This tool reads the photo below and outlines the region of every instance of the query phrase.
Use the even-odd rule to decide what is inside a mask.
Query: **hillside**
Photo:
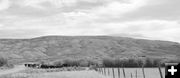
[[[41,37],[29,39],[0,39],[0,56],[1,56],[5,57],[14,62],[21,62],[34,61],[52,59],[50,60],[55,60],[67,58],[71,58],[76,59],[76,58],[81,59],[87,59],[100,60],[105,57],[114,57],[112,58],[121,57],[154,57],[166,59],[175,59],[180,57],[180,44],[175,42],[163,41],[156,41],[139,39],[135,39],[123,37],[102,36],[43,36],[45,37]]]

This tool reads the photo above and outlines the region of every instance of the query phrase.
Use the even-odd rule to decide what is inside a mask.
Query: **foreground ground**
[[[16,67],[16,68],[4,71],[0,71],[0,78],[108,78],[110,77],[106,77],[97,72],[93,70],[89,70],[73,71],[62,71],[55,69],[51,70],[39,69],[32,69],[26,68],[19,66]]]
[[[0,76],[14,73],[27,69],[22,65],[18,65],[13,68],[11,69],[0,70]]]
[[[87,70],[80,68],[78,68],[82,70],[66,70],[69,68],[53,69],[39,69],[27,68],[21,65],[17,66],[15,66],[15,68],[7,70],[0,70],[0,78],[115,78],[119,78],[118,75],[118,69],[116,68],[114,68],[114,74],[113,73],[112,68],[107,68],[104,70],[103,68],[103,73],[101,69],[101,72],[92,70]],[[125,71],[126,78],[143,78],[142,68],[125,68],[124,73]],[[146,78],[160,78],[160,74],[158,68],[145,68],[145,74]],[[124,77],[123,72],[121,67],[120,69],[119,67],[120,71],[120,78],[125,78]],[[161,69],[163,76],[165,76],[165,69],[163,68]],[[114,75],[114,77],[112,76]]]

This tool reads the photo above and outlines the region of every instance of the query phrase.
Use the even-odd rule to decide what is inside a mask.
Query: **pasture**
[[[99,68],[98,71],[99,73],[110,78],[144,78],[145,75],[145,78],[161,78],[161,76],[158,68],[144,68],[144,77],[143,74],[142,68],[124,68],[124,70],[123,72],[123,68]],[[165,68],[161,68],[161,70],[163,78],[165,78]]]
[[[81,70],[71,71],[60,69],[36,69],[29,68],[25,69],[25,70],[14,73],[1,76],[0,77],[1,78],[109,78],[105,76],[100,74],[97,72],[93,70],[83,70],[85,69]]]
[[[86,67],[82,67],[78,68],[80,70],[72,70],[72,68],[70,67],[63,67],[65,68],[48,69],[44,69],[28,68],[23,68],[25,69],[17,72],[16,72],[4,75],[1,75],[0,78],[144,78],[142,70],[142,68],[124,68],[124,71],[123,68],[119,68],[119,70],[118,72],[118,68],[98,68],[98,71],[92,70],[86,70]],[[145,78],[161,78],[158,68],[144,68],[145,76]],[[161,68],[163,76],[166,76],[165,75],[165,69],[163,68]],[[164,78],[166,77],[162,77]]]

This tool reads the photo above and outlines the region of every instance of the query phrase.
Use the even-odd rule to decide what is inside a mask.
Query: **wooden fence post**
[[[131,74],[131,78],[133,78],[132,72]]]
[[[120,78],[120,68],[118,68],[118,78]]]
[[[161,66],[159,65],[158,67],[160,75],[161,78],[163,78],[162,71],[161,70]]]
[[[110,77],[110,68],[108,68],[108,74]]]
[[[113,78],[115,78],[114,68],[112,68]]]
[[[145,76],[144,65],[142,66],[143,78],[145,78]]]
[[[137,78],[137,69],[136,71],[136,78]]]
[[[106,75],[106,70],[104,66],[104,75]]]
[[[103,71],[103,68],[101,68],[102,75],[103,73],[104,75]]]
[[[125,70],[124,67],[122,67],[124,78],[126,78]]]
[[[102,74],[101,68],[99,68],[100,73]]]

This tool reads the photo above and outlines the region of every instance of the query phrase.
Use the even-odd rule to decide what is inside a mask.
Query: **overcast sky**
[[[30,38],[39,36],[52,35],[68,35],[72,36],[83,35],[105,35],[124,36],[138,38],[154,39],[161,40],[166,40],[180,42],[180,0],[0,0],[0,38]]]

